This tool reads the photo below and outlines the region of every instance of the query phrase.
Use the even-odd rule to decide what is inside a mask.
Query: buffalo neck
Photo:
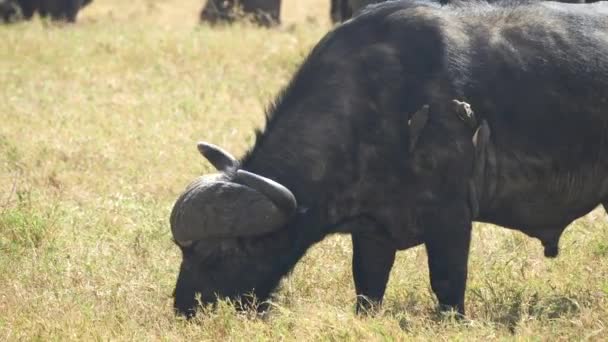
[[[352,134],[348,128],[350,119],[354,114],[352,98],[357,95],[352,85],[357,83],[351,74],[344,71],[339,59],[325,57],[329,54],[321,43],[310,55],[302,65],[290,83],[279,95],[274,103],[267,111],[267,120],[265,130],[257,132],[255,145],[241,161],[241,168],[276,181],[289,189],[295,196],[300,210],[306,210],[314,206],[326,207],[333,196],[343,190],[343,180],[349,171],[343,167],[349,162],[344,158],[353,148]],[[322,219],[319,224],[331,224]]]
[[[278,98],[268,112],[266,126],[263,132],[258,132],[254,147],[241,161],[241,168],[271,179],[288,188],[294,195],[298,204],[297,212],[283,229],[283,233],[288,235],[286,241],[268,241],[268,243],[285,243],[287,248],[278,250],[273,262],[273,276],[269,277],[258,287],[259,297],[264,298],[293,267],[313,244],[323,239],[330,231],[332,224],[327,213],[334,200],[344,189],[346,185],[343,180],[349,177],[345,151],[352,149],[352,140],[347,128],[349,105],[344,87],[339,85],[345,81],[335,74],[339,69],[309,60],[300,69],[291,83]]]
[[[274,122],[269,123],[265,132],[259,137],[254,148],[241,162],[241,168],[271,179],[288,188],[294,195],[298,204],[299,218],[308,215],[308,211],[316,213],[315,224],[323,226],[331,224],[322,212],[310,208],[327,207],[332,198],[341,191],[342,186],[336,180],[335,172],[340,169],[340,151],[334,148],[333,143],[343,147],[345,143],[341,141],[344,137],[338,132],[332,132],[331,125],[338,127],[342,125],[334,125],[326,122],[333,120],[336,114],[331,113],[327,116],[330,120],[323,120],[318,115],[303,112],[283,118],[279,118]]]

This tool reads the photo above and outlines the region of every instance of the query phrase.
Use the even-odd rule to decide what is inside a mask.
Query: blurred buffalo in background
[[[262,26],[273,26],[280,23],[280,18],[281,0],[208,0],[202,10],[200,16],[201,22],[206,22],[214,24],[222,22],[226,23],[230,23],[242,16],[250,16],[254,22]]]
[[[280,23],[281,0],[208,0],[202,10],[200,16],[200,21],[214,24],[222,22],[227,23],[233,22],[243,16],[250,16],[254,22],[262,26],[273,26]],[[330,16],[333,23],[339,23],[347,20],[367,5],[383,2],[388,0],[330,0]],[[565,0],[559,2],[582,3],[589,3],[599,1],[597,0]],[[439,3],[444,4],[455,1],[445,0],[438,0]],[[488,0],[489,3],[498,2],[502,0]],[[533,2],[533,0],[526,2]]]
[[[272,26],[280,23],[280,18],[281,0],[208,0],[204,6],[200,16],[201,21],[214,24],[222,22],[231,23],[243,15],[252,17],[254,22],[263,26]],[[352,17],[355,12],[367,5],[384,1],[385,0],[331,0],[330,7],[330,15],[333,23],[338,23],[344,21]]]
[[[51,20],[58,21],[75,22],[79,10],[89,4],[93,0],[0,0],[0,18],[5,22],[10,22],[24,19],[27,20],[31,19],[36,12],[43,18],[49,17]]]
[[[17,4],[11,1],[1,0],[0,1],[0,19],[4,22],[9,22],[13,21],[17,18],[18,18],[21,12]]]

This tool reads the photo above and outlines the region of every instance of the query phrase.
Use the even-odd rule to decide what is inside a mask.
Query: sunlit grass
[[[600,209],[573,224],[564,235],[559,259],[544,259],[541,244],[516,232],[489,226],[475,227],[467,302],[469,319],[460,322],[434,312],[435,300],[430,290],[424,249],[416,248],[400,253],[391,277],[384,307],[376,317],[358,318],[353,312],[354,295],[350,267],[351,249],[349,237],[332,237],[312,249],[283,283],[269,315],[262,318],[237,313],[227,304],[188,323],[172,315],[171,295],[180,258],[171,240],[167,216],[176,196],[192,178],[212,170],[195,150],[195,141],[208,140],[240,156],[252,145],[253,129],[263,124],[263,108],[287,81],[305,54],[329,28],[326,1],[285,1],[285,23],[274,31],[246,25],[212,28],[195,24],[202,1],[97,0],[80,15],[77,25],[57,26],[35,21],[0,27],[0,178],[0,340],[78,340],[169,340],[384,339],[455,340],[520,339],[528,340],[585,339],[606,340],[608,332],[608,221]]]

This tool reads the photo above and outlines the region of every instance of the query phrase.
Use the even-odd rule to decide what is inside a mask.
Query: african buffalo
[[[281,0],[208,0],[202,10],[200,16],[200,21],[214,24],[224,22],[230,23],[237,19],[239,15],[238,10],[242,10],[243,14],[251,16],[255,23],[262,26],[272,26],[280,23]]]
[[[42,17],[49,17],[53,20],[60,21],[75,22],[78,12],[84,7],[89,4],[93,0],[38,0],[39,5],[38,9],[39,13]]]
[[[9,22],[17,20],[21,14],[21,10],[17,4],[11,1],[5,0],[0,0],[0,19],[4,22]]]
[[[194,315],[196,307],[195,294],[200,294],[203,303],[213,303],[219,298],[241,298],[247,304],[250,293],[263,302],[311,246],[331,233],[352,233],[353,271],[359,310],[382,300],[396,251],[423,244],[427,250],[431,284],[442,308],[452,308],[463,314],[472,221],[488,222],[521,231],[542,241],[546,257],[557,257],[560,234],[573,221],[601,204],[608,205],[608,22],[608,4],[579,5],[545,2],[522,5],[456,4],[444,6],[426,1],[392,1],[366,8],[360,15],[328,33],[313,50],[269,110],[266,129],[258,134],[252,150],[239,160],[211,144],[199,143],[199,150],[220,172],[197,180],[177,199],[170,218],[173,237],[183,256],[176,285],[174,307],[179,314]]]
[[[89,4],[93,0],[0,0],[0,15],[6,21],[12,21],[22,18],[28,20],[32,18],[37,11],[41,17],[48,17],[55,21],[60,21],[75,22],[79,10]]]

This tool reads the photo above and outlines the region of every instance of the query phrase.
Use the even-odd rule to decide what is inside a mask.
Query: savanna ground
[[[354,292],[350,268],[351,248],[348,236],[330,237],[312,249],[283,283],[270,314],[265,319],[237,313],[227,304],[188,323],[172,314],[172,292],[180,256],[172,242],[167,218],[175,197],[191,179],[212,169],[196,151],[195,142],[204,138],[241,156],[252,143],[254,128],[263,124],[263,108],[290,76],[312,45],[330,28],[326,0],[286,1],[284,12],[285,22],[279,29],[267,30],[245,25],[217,28],[196,25],[201,0],[98,0],[82,12],[77,25],[53,26],[39,21],[0,27],[0,314],[0,340],[318,340],[557,340],[608,340],[608,219],[600,208],[572,225],[564,235],[559,259],[544,259],[540,243],[519,233],[486,225],[475,226],[467,301],[469,318],[460,322],[434,312],[435,300],[429,286],[424,248],[400,252],[390,280],[383,310],[375,318],[357,318],[353,311]]]

